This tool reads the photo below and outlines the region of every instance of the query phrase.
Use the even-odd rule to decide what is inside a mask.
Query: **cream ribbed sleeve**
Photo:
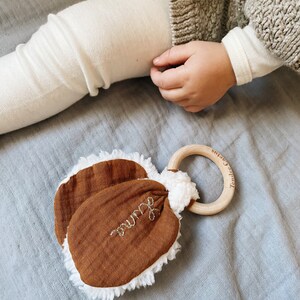
[[[267,50],[263,44],[257,37],[251,23],[243,28],[236,27],[227,33],[227,34],[222,40],[230,59],[237,81],[237,85],[242,85],[251,81],[255,78],[263,76],[270,73],[279,67],[283,65],[283,61],[280,59],[274,56]]]

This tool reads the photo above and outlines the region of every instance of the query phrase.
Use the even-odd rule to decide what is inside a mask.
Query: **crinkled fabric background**
[[[70,284],[63,262],[63,257],[54,233],[53,199],[57,186],[80,157],[104,150],[111,152],[115,147],[127,152],[138,152],[150,157],[160,172],[166,165],[171,155],[181,146],[192,143],[207,144],[219,151],[229,160],[236,175],[237,189],[235,197],[229,208],[221,214],[211,217],[201,217],[187,212],[183,213],[182,236],[179,240],[183,251],[156,276],[156,285],[125,294],[124,299],[298,299],[300,292],[300,224],[299,220],[300,208],[299,192],[300,180],[300,77],[284,67],[271,74],[244,86],[232,88],[218,104],[198,114],[190,114],[162,99],[149,77],[124,81],[113,85],[110,89],[101,91],[96,99],[87,97],[59,115],[27,128],[0,137],[0,232],[0,296],[1,300],[22,299],[84,299],[84,295]],[[25,1],[1,0],[0,5],[0,56],[13,50],[18,43],[27,41],[33,32],[45,21],[48,13],[60,10],[77,1],[71,0],[29,0]],[[216,199],[222,190],[222,178],[216,167],[205,158],[193,158],[185,160],[183,167],[198,185],[203,201],[207,202]]]

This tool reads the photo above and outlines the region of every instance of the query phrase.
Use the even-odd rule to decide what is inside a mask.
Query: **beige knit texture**
[[[286,65],[298,72],[300,72],[300,0],[283,0],[285,1],[277,0],[247,0],[245,7],[245,14],[249,17],[253,24],[257,35],[269,51],[284,61]]]
[[[226,35],[228,31],[237,26],[242,28],[248,24],[250,20],[254,26],[257,36],[271,53],[284,61],[284,64],[299,72],[300,72],[300,0],[198,0],[170,0],[170,17],[172,36],[172,45],[179,45],[194,40],[214,41],[219,42]]]
[[[223,36],[231,29],[237,26],[243,27],[249,23],[243,12],[243,8],[245,0],[232,1],[228,0],[223,1],[217,0],[170,0],[170,14],[172,34],[172,41],[173,45],[181,44],[193,40],[218,41],[220,42]]]

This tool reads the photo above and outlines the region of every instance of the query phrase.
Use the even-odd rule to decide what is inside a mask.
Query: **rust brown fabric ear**
[[[60,186],[56,193],[54,205],[55,219],[55,232],[59,243],[62,244],[66,235],[68,225],[72,216],[84,201],[93,195],[106,188],[125,181],[141,178],[147,178],[147,174],[144,168],[133,161],[122,159],[116,159],[112,160],[101,162],[80,171],[75,175],[71,176],[69,181]]]
[[[176,240],[179,232],[179,220],[170,207],[168,199],[168,193],[163,185],[155,181],[146,179],[128,181],[105,189],[87,199],[75,212],[68,227],[68,239],[69,249],[73,260],[83,282],[94,287],[117,287],[129,282],[157,261],[163,254],[167,253]]]

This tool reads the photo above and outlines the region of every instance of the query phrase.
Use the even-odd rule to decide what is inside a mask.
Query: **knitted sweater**
[[[170,0],[170,14],[172,34],[172,44],[175,45],[186,43],[193,40],[220,41],[226,35],[228,31],[235,27],[243,27],[251,21],[254,27],[257,36],[271,53],[282,60],[286,66],[290,67],[300,73],[300,0]]]

